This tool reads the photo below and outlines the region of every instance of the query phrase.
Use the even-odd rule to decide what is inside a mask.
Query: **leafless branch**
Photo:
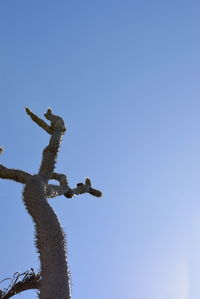
[[[31,269],[23,273],[15,272],[12,278],[7,278],[1,281],[0,283],[2,283],[4,281],[9,279],[11,281],[8,287],[3,289],[4,290],[0,290],[0,299],[6,299],[10,298],[15,295],[27,290],[34,289],[40,289],[40,273],[36,274],[33,269]]]
[[[25,107],[26,112],[37,125],[44,129],[47,133],[51,135],[53,132],[53,131],[49,125],[45,123],[45,122],[32,112],[29,108]]]
[[[25,184],[26,184],[27,180],[32,176],[30,174],[21,170],[15,169],[11,169],[7,168],[4,166],[0,164],[0,178],[4,179],[8,179],[13,180],[20,183]]]
[[[85,184],[81,183],[78,183],[76,188],[72,189],[69,187],[66,176],[62,174],[54,173],[53,172],[52,179],[56,180],[60,182],[60,186],[55,185],[51,184],[48,184],[47,189],[47,196],[48,198],[52,198],[61,195],[63,195],[68,198],[71,198],[77,195],[85,193],[88,193],[92,195],[97,197],[101,197],[102,196],[102,192],[93,188],[92,188],[90,179],[88,177],[85,181]]]
[[[53,172],[51,180],[52,179],[56,180],[60,183],[59,187],[58,185],[49,184],[48,183],[46,192],[47,198],[52,198],[57,196],[62,195],[67,192],[70,188],[69,188],[66,175],[62,174],[54,173]]]
[[[51,109],[48,109],[46,113],[44,115],[51,123],[50,127],[42,120],[34,114],[27,108],[26,107],[26,112],[29,114],[33,121],[34,121],[41,127],[50,134],[51,134],[51,137],[48,146],[44,149],[43,153],[42,160],[38,175],[40,175],[46,183],[47,183],[49,179],[51,179],[55,166],[56,160],[62,137],[66,130],[63,119],[62,118],[56,115],[52,114]]]
[[[92,195],[97,197],[101,197],[102,196],[102,192],[96,189],[92,188],[90,179],[86,177],[85,184],[81,183],[78,183],[76,188],[72,189],[68,188],[70,189],[64,194],[65,197],[70,198],[71,198],[77,195],[85,193],[88,193]]]
[[[51,123],[51,128],[53,132],[55,129],[59,129],[59,130],[61,129],[64,133],[66,130],[65,125],[63,119],[60,117],[56,115],[52,114],[50,107],[44,115],[48,121],[49,120]]]

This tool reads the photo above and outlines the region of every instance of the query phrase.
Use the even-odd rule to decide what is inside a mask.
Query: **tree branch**
[[[67,198],[71,198],[76,196],[77,195],[81,194],[88,193],[96,197],[100,197],[102,196],[102,192],[98,190],[93,188],[89,188],[84,184],[83,183],[79,183],[76,188],[72,189],[69,186],[63,187],[51,184],[48,184],[47,188],[46,193],[47,198],[53,198],[58,196],[63,195]]]
[[[47,186],[46,195],[47,193],[47,198],[52,198],[61,195],[63,195],[68,198],[71,198],[77,195],[85,193],[88,193],[92,195],[97,197],[101,197],[102,196],[102,192],[93,188],[92,188],[90,179],[88,177],[85,181],[85,184],[81,183],[78,183],[76,188],[72,189],[69,187],[66,176],[62,174],[54,173],[53,172],[52,179],[56,180],[60,182],[60,186],[49,184]]]
[[[47,133],[51,135],[53,131],[52,128],[41,119],[30,110],[29,108],[25,107],[26,112],[37,125],[44,129]]]
[[[33,113],[27,108],[26,107],[26,111],[33,121],[35,122],[47,132],[52,135],[51,136],[49,143],[49,145],[44,149],[43,153],[42,162],[38,174],[43,177],[44,181],[47,182],[51,177],[54,170],[56,161],[57,155],[61,141],[63,135],[66,130],[64,123],[64,122],[61,117],[60,117],[56,115],[52,114],[51,109],[48,109],[46,113],[44,115],[51,123],[50,127],[41,119]]]
[[[52,114],[50,107],[44,115],[48,121],[49,120],[51,123],[51,128],[53,132],[56,129],[62,130],[63,132],[63,134],[66,130],[64,122],[62,118],[56,115]]]
[[[65,197],[70,198],[71,198],[77,195],[85,193],[88,193],[92,195],[97,197],[101,197],[102,196],[102,192],[96,189],[92,188],[90,179],[86,177],[85,184],[81,183],[78,183],[76,188],[72,189],[69,189],[64,195]]]
[[[94,189],[91,187],[91,183],[89,179],[86,179],[85,184],[81,183],[77,184],[77,187],[73,189],[70,188],[68,184],[66,176],[63,174],[53,173],[51,178],[60,182],[59,186],[51,184],[47,184],[47,198],[52,198],[61,195],[63,195],[68,198],[71,198],[79,194],[88,193],[97,197],[101,197],[102,194],[101,191]],[[28,173],[21,170],[15,169],[9,169],[0,164],[0,178],[4,179],[8,179],[24,184],[26,184],[28,179],[32,176]]]
[[[0,164],[0,178],[4,179],[8,179],[13,180],[17,182],[19,182],[23,184],[26,184],[27,180],[32,176],[30,174],[21,170],[15,169],[9,169]]]
[[[63,174],[53,173],[51,180],[52,179],[59,181],[60,185],[58,186],[59,185],[48,184],[47,187],[46,192],[47,198],[52,198],[57,196],[62,195],[67,192],[67,191],[71,189],[69,188],[66,175]]]
[[[40,273],[36,274],[35,273],[33,269],[31,269],[27,271],[21,274],[22,273],[17,272],[14,274],[10,284],[7,289],[1,290],[0,291],[0,299],[6,299],[10,298],[15,295],[27,290],[34,289],[40,289],[40,279],[41,281]],[[4,281],[3,279],[2,283]]]

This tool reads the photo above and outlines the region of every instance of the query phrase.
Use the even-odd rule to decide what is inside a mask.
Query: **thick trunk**
[[[28,211],[31,215],[35,224],[36,234],[36,243],[39,253],[41,265],[41,278],[42,276],[40,295],[40,299],[70,299],[69,278],[65,249],[65,238],[56,215],[45,198],[46,189],[46,185],[40,176],[37,175],[30,178],[24,189],[24,202]]]

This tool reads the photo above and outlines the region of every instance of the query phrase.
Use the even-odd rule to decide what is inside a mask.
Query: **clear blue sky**
[[[49,106],[64,118],[68,127],[58,159],[57,171],[66,173],[72,187],[89,175],[95,187],[104,191],[104,196],[100,199],[85,195],[69,200],[63,197],[56,198],[51,201],[67,235],[69,260],[73,286],[73,299],[195,299],[200,297],[200,56],[200,2],[180,0],[159,1],[119,0],[84,1],[76,0],[47,1],[1,0],[0,5],[0,79],[1,124],[0,143],[6,148],[0,162],[8,167],[19,168],[33,173],[37,172],[41,158],[41,153],[49,137],[28,118],[24,110],[25,105],[41,117]],[[13,182],[1,180],[0,221],[1,233],[0,280],[18,271],[22,272],[31,267],[38,270],[39,264],[33,240],[33,224],[22,203],[22,185]],[[36,298],[35,292],[30,291],[22,294],[20,298]]]

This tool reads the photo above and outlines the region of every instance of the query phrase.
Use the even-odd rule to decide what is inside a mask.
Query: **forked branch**
[[[31,118],[34,122],[42,128],[48,133],[51,135],[53,132],[53,131],[49,125],[47,124],[40,118],[32,112],[29,108],[25,107],[26,112]]]

